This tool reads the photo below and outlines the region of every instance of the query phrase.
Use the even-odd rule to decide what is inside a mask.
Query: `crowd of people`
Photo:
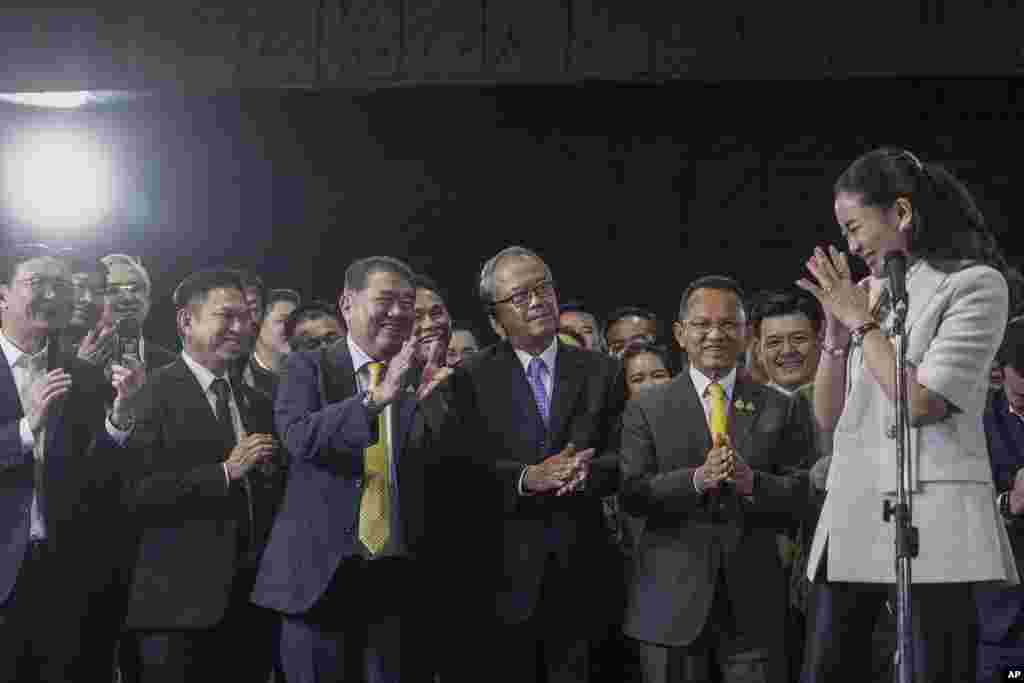
[[[701,276],[681,285],[678,314],[668,322],[638,304],[603,312],[580,302],[560,302],[551,263],[524,246],[504,248],[479,268],[479,298],[498,343],[483,347],[478,329],[454,320],[441,285],[389,255],[359,258],[347,266],[336,303],[266,286],[255,273],[225,267],[194,272],[172,291],[178,337],[163,346],[144,333],[154,291],[140,261],[120,253],[93,260],[43,245],[19,245],[3,253],[0,293],[0,572],[0,681],[329,681],[755,682],[891,679],[895,656],[893,524],[882,519],[883,504],[896,496],[894,304],[883,261],[893,251],[907,256],[908,384],[914,524],[921,538],[913,566],[913,652],[916,681],[987,682],[1008,667],[1024,667],[1024,594],[1017,577],[1024,507],[1024,317],[1013,317],[1020,278],[1005,262],[966,188],[944,169],[904,150],[880,149],[855,160],[835,185],[835,214],[847,251],[810,245],[805,276],[788,289],[747,294],[731,274]],[[870,274],[858,283],[851,275],[850,258],[862,259]]]

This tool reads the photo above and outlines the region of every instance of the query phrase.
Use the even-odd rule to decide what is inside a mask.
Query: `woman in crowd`
[[[806,265],[813,278],[797,282],[819,299],[826,314],[824,352],[815,378],[814,411],[821,430],[836,430],[826,496],[808,561],[808,577],[815,581],[815,607],[802,676],[807,683],[834,679],[837,671],[849,680],[866,680],[873,627],[882,603],[894,593],[894,523],[882,521],[883,500],[894,501],[897,487],[897,458],[894,438],[895,350],[888,334],[894,319],[884,265],[886,254],[902,251],[907,260],[906,288],[910,304],[906,316],[913,524],[920,532],[920,550],[912,565],[913,652],[916,681],[973,681],[972,582],[1017,581],[1017,573],[996,503],[981,420],[989,382],[989,369],[1003,334],[1008,308],[1006,266],[969,192],[951,173],[901,150],[879,149],[854,161],[835,183],[835,214],[850,254],[864,261],[871,275],[855,284],[846,255],[833,247],[816,249]]]

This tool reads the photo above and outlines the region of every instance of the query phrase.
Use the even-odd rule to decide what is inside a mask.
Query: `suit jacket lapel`
[[[21,419],[24,415],[12,371],[4,354],[0,352],[0,390],[0,421],[7,422]]]
[[[665,440],[673,443],[692,444],[696,446],[697,462],[688,461],[681,463],[690,466],[701,463],[711,447],[711,438],[702,400],[698,395],[688,371],[684,371],[672,380],[672,385],[666,397],[668,404],[666,414],[670,421],[667,428],[679,431],[678,437]]]
[[[733,399],[730,407],[729,432],[734,448],[742,454],[744,443],[747,439],[759,413],[755,400],[756,389],[747,382],[737,378],[733,393]],[[752,406],[752,409],[740,409],[736,407],[737,402],[741,402],[745,406]]]
[[[582,361],[581,352],[570,347],[559,343],[550,407],[548,431],[552,443],[561,443],[561,435],[567,426],[576,399],[583,385],[585,378],[579,369]],[[576,444],[582,448],[586,446],[580,444]]]
[[[189,429],[201,429],[203,434],[221,434],[220,428],[217,423],[216,416],[198,380],[185,363],[180,357],[167,371],[169,377],[177,382],[181,405],[186,410],[188,415],[185,419]],[[202,422],[192,425],[190,419],[193,415]]]
[[[948,277],[948,274],[933,268],[926,261],[919,266],[919,270],[910,280],[908,290],[908,308],[905,327],[909,333],[914,323],[926,308],[928,304],[941,287]]]
[[[346,338],[343,337],[322,352],[321,364],[322,374],[321,398],[323,404],[340,401],[357,393],[357,386],[352,359],[348,349]]]

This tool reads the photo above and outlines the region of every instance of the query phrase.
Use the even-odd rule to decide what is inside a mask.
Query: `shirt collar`
[[[690,367],[690,376],[698,395],[703,399],[708,386],[713,381],[691,364]],[[731,400],[736,379],[737,371],[735,366],[723,377],[716,381],[724,388],[727,403]]]
[[[44,345],[42,349],[35,354],[28,354],[16,346],[4,333],[0,332],[0,345],[10,367],[14,367],[23,356],[28,356],[28,360],[30,364],[38,363],[46,358],[48,343]]]
[[[186,352],[182,350],[182,357],[187,366],[196,378],[204,392],[209,392],[211,385],[218,377],[210,370],[196,361]],[[222,378],[227,379],[227,373]],[[228,383],[230,388],[230,380]]]
[[[347,343],[354,369],[357,375],[367,364],[377,361],[359,347],[350,333],[347,337]]]
[[[558,345],[556,334],[551,343],[539,356],[544,362],[549,373],[553,375],[557,354]],[[530,362],[534,356],[520,349],[514,349],[516,355],[520,361],[525,371],[528,371],[528,367]]]

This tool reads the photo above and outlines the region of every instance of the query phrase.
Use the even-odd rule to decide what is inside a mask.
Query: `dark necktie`
[[[237,439],[234,428],[229,404],[229,400],[231,392],[230,387],[226,379],[217,377],[211,385],[211,389],[214,393],[216,397],[216,405],[215,409],[217,422],[221,436],[230,447],[234,447],[237,443]]]
[[[253,526],[254,522],[253,515],[250,484],[247,477],[243,477],[239,482],[240,486],[231,486],[231,496],[234,502],[238,524],[239,555],[248,554],[254,534]],[[229,448],[233,448],[237,443],[237,437],[234,429],[229,400],[231,393],[230,385],[225,378],[217,378],[210,386],[216,397],[216,418],[222,438]]]

